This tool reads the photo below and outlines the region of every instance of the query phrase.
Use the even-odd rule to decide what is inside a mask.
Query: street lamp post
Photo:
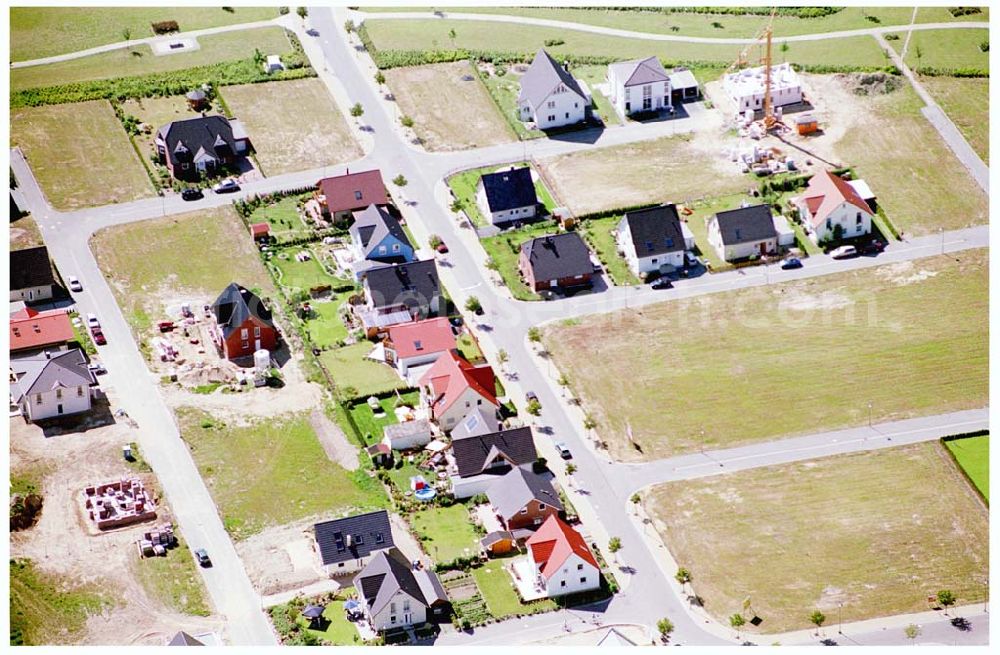
[[[843,602],[838,603],[838,634],[842,634],[842,612]]]
[[[868,404],[868,425],[871,430],[872,427],[872,409],[873,405],[871,401],[869,401]]]
[[[700,433],[701,439],[701,452],[704,453],[705,449],[705,430],[701,429]]]

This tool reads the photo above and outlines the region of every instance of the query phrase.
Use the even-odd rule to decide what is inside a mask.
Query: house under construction
[[[139,477],[124,475],[121,479],[85,488],[83,493],[86,512],[89,519],[101,530],[116,528],[147,520],[156,519],[156,506],[151,494],[145,488]]]

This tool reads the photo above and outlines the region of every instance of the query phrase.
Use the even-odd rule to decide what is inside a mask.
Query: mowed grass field
[[[348,162],[362,156],[363,152],[353,137],[343,116],[337,107],[324,83],[317,78],[270,82],[265,89],[259,83],[224,87],[221,93],[233,114],[245,124],[256,152],[256,157],[267,176]]]
[[[423,548],[437,563],[448,563],[460,557],[469,557],[479,552],[479,536],[474,529],[469,514],[469,507],[461,502],[447,507],[434,507],[409,514],[409,521]]]
[[[857,99],[864,116],[834,146],[843,161],[850,162],[878,196],[878,200],[897,227],[910,236],[937,233],[938,229],[950,230],[986,223],[988,219],[988,198],[970,177],[968,172],[920,112],[923,104],[911,86],[907,85],[887,95]]]
[[[739,174],[735,166],[716,166],[717,154],[704,152],[694,146],[690,135],[680,135],[648,141],[587,151],[538,160],[537,164],[552,187],[553,194],[567,205],[574,214],[579,215],[629,206],[667,202],[682,203],[705,197],[738,192],[748,186],[748,177]]]
[[[271,526],[290,523],[301,519],[382,508],[387,504],[387,499],[379,483],[362,470],[349,472],[327,458],[307,418],[303,416],[288,416],[282,419],[261,421],[245,426],[228,426],[200,410],[181,408],[177,413],[181,433],[218,507],[227,531],[238,541]]]
[[[153,187],[121,124],[107,101],[90,102],[12,109],[11,114],[11,142],[22,149],[48,201],[58,210],[67,211],[113,203],[122,203],[153,195]]]
[[[91,246],[101,268],[110,283],[118,301],[131,325],[136,329],[143,330],[164,310],[164,301],[184,296],[210,304],[229,283],[234,281],[246,287],[260,289],[265,296],[273,296],[274,288],[239,218],[230,206],[103,229],[92,237]]]
[[[693,591],[702,598],[708,612],[723,623],[732,613],[742,612],[743,599],[750,596],[753,609],[764,621],[759,630],[765,634],[810,627],[809,616],[816,608],[828,615],[826,633],[832,632],[841,611],[844,622],[927,610],[927,597],[949,588],[961,604],[981,601],[988,568],[988,515],[937,441],[831,457],[658,486],[644,493],[644,505],[678,565],[693,571]]]
[[[384,72],[388,88],[394,96],[402,114],[414,119],[414,130],[426,149],[433,151],[455,150],[500,144],[515,140],[515,136],[476,74],[470,61],[391,69]]]
[[[959,465],[965,472],[982,495],[989,503],[989,435],[982,435],[945,441],[944,444],[954,456]]]
[[[868,402],[876,422],[984,406],[988,401],[988,251],[974,250],[951,256],[925,259],[762,288],[721,293],[588,318],[544,328],[544,343],[598,425],[616,460],[654,459],[699,450],[702,430],[708,450],[868,423]],[[624,435],[629,422],[642,453],[629,446]]]
[[[378,50],[435,50],[459,48],[532,54],[543,47],[556,59],[567,56],[605,56],[623,60],[657,55],[667,61],[719,61],[727,65],[733,62],[745,46],[736,44],[696,43],[653,41],[573,31],[563,29],[486,21],[465,21],[441,19],[383,20],[374,17],[365,21],[369,35]],[[885,66],[886,58],[875,40],[867,35],[840,39],[822,40],[790,43],[787,51],[782,54],[792,63],[849,66]],[[563,40],[563,45],[545,47],[546,40]],[[763,17],[754,32],[758,32],[767,21]],[[456,33],[453,40],[450,34],[452,30]]]
[[[124,41],[122,30],[131,29],[131,39],[154,37],[150,23],[175,19],[183,32],[240,23],[254,22],[278,17],[276,7],[233,7],[231,12],[217,7],[13,7],[10,10],[11,46],[11,61],[21,61],[74,52],[106,44]]]
[[[960,78],[939,76],[941,77],[921,77],[920,82],[955,124],[972,147],[985,163],[989,164],[989,78]]]
[[[11,69],[11,88],[15,91],[25,89],[92,80],[151,74],[184,69],[222,62],[249,58],[253,56],[255,48],[266,54],[283,54],[291,52],[292,47],[284,29],[279,27],[265,27],[256,29],[217,34],[198,37],[199,49],[194,51],[160,56],[154,55],[151,48],[146,45],[136,45],[128,50],[123,49],[55,63],[16,69]]]
[[[904,62],[911,68],[927,67],[941,69],[952,69],[969,68],[989,70],[989,52],[984,52],[979,48],[980,42],[989,41],[989,29],[943,29],[939,30],[919,30],[912,33]],[[900,33],[900,39],[890,42],[897,52],[901,52],[906,38],[905,33]]]

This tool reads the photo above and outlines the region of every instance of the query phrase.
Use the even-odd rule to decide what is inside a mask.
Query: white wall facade
[[[73,387],[59,388],[35,394],[30,394],[21,399],[19,404],[23,415],[32,421],[89,411],[91,407],[91,396],[89,386],[81,385]]]
[[[531,205],[523,207],[512,208],[508,210],[494,212],[490,209],[482,183],[480,181],[476,196],[477,204],[483,216],[495,225],[517,221],[531,220],[537,215],[537,205]]]
[[[537,107],[533,107],[524,102],[520,108],[520,117],[522,121],[534,121],[538,129],[544,130],[574,124],[584,120],[589,101],[568,88],[561,84]]]
[[[478,475],[466,478],[461,478],[456,475],[451,478],[453,496],[458,499],[469,498],[481,493],[485,493],[491,485],[499,479],[497,475]]]
[[[665,81],[648,84],[641,84],[629,86],[624,86],[624,80],[615,80],[610,83],[613,95],[612,102],[619,115],[624,116],[645,111],[655,111],[672,108],[670,81]]]
[[[434,417],[441,429],[448,431],[454,428],[465,415],[475,406],[488,405],[495,408],[496,406],[491,403],[480,395],[471,387],[467,387],[462,393],[456,401],[441,414]],[[427,402],[426,397],[425,393],[425,402]]]
[[[827,220],[817,226],[812,226],[809,220],[810,226],[809,236],[816,243],[833,238],[836,225],[842,225],[844,238],[852,238],[871,233],[871,213],[863,210],[853,204],[847,202],[843,202],[828,215]]]
[[[437,352],[421,353],[421,354],[409,357],[396,359],[396,368],[400,375],[405,378],[410,368],[435,362],[445,351],[439,351]],[[395,353],[392,355],[395,357]]]
[[[728,245],[724,244],[719,230],[717,218],[713,216],[707,225],[708,242],[723,261],[734,261],[748,258],[755,255],[760,256],[762,243],[766,254],[773,254],[777,253],[778,241],[777,237]]]
[[[548,579],[543,578],[548,597],[553,597],[596,589],[600,587],[600,574],[597,568],[574,553],[569,556],[559,569],[552,574]]]
[[[28,287],[21,289],[10,289],[10,302],[24,301],[29,302],[52,299],[53,295],[53,285],[45,285],[34,287]]]
[[[368,563],[370,556],[361,558],[348,560],[343,562],[326,565],[322,567],[324,572],[331,577],[351,574],[352,575],[362,570]]]
[[[432,435],[429,430],[424,432],[417,432],[393,439],[388,436],[383,437],[383,442],[387,444],[391,449],[401,451],[415,448],[426,445],[432,440]]]
[[[397,591],[388,604],[379,612],[374,615],[369,615],[370,622],[376,630],[380,631],[425,623],[427,615],[427,608],[423,603],[401,591]]]
[[[634,245],[628,235],[627,230],[619,230],[617,237],[619,245],[623,252],[630,269],[637,276],[646,273],[659,272],[661,266],[666,264],[679,268],[684,266],[684,251],[678,251],[642,257],[637,256]]]

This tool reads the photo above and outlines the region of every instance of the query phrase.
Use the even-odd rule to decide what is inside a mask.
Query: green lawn
[[[510,289],[514,297],[520,300],[539,300],[540,296],[532,291],[524,282],[520,275],[518,267],[520,248],[522,243],[534,238],[558,232],[558,228],[553,221],[546,221],[541,223],[531,224],[522,228],[505,232],[499,235],[482,239],[481,243],[488,256],[498,265],[498,271],[504,281],[505,285]]]
[[[382,440],[384,427],[398,423],[394,412],[397,402],[397,395],[379,399],[384,416],[376,417],[366,402],[361,402],[353,406],[350,410],[350,414],[362,437],[369,446]],[[419,391],[411,391],[398,395],[404,405],[415,407],[419,404]]]
[[[598,429],[616,458],[627,460],[650,459],[697,451],[704,445],[712,449],[868,423],[868,402],[875,422],[986,406],[988,385],[987,250],[972,250],[956,256],[935,257],[763,288],[727,292],[644,307],[641,312],[624,311],[544,328],[544,341],[560,370],[573,382],[573,390],[598,423]],[[607,389],[678,389],[665,403],[651,403],[649,393],[607,393]],[[625,439],[627,423],[643,451],[637,452]]]
[[[91,245],[102,271],[108,279],[119,303],[132,326],[141,330],[147,329],[153,316],[158,316],[164,311],[163,300],[164,290],[174,295],[186,294],[209,305],[228,284],[234,281],[248,288],[261,290],[268,297],[274,292],[271,282],[241,221],[230,205],[217,208],[102,229],[91,238]]]
[[[199,410],[181,407],[177,413],[182,435],[218,507],[227,531],[238,541],[271,526],[286,524],[306,518],[377,509],[385,506],[386,499],[380,485],[363,470],[348,472],[327,458],[308,420],[303,415],[262,421],[243,427],[229,426]]]
[[[457,173],[448,178],[447,183],[457,199],[461,202],[464,209],[471,222],[478,227],[489,225],[487,220],[482,214],[476,200],[476,195],[479,182],[482,175],[498,171],[503,168],[529,166],[528,162],[520,162],[512,165],[499,166],[492,166],[468,170]],[[550,213],[557,206],[551,194],[540,177],[535,182],[535,186],[537,198]]]
[[[267,27],[250,30],[210,35],[198,38],[199,50],[160,56],[154,55],[151,48],[146,45],[139,45],[127,50],[122,49],[55,63],[11,70],[11,90],[16,91],[32,88],[111,78],[145,75],[185,69],[228,61],[248,59],[253,56],[255,48],[266,54],[287,54],[292,52],[292,47],[284,29],[279,27]]]
[[[989,71],[989,52],[984,52],[979,48],[980,42],[989,41],[989,29],[943,29],[913,31],[905,59],[906,65],[914,69],[931,68],[949,70],[967,68]],[[897,52],[901,52],[906,39],[906,33],[900,33],[900,39],[889,42]]]
[[[122,30],[130,29],[132,40],[156,36],[149,25],[153,22],[175,19],[183,32],[240,23],[254,22],[278,17],[275,7],[233,7],[231,12],[217,7],[14,7],[10,9],[11,61],[20,61],[45,57],[82,50],[106,44],[123,41]]]
[[[525,123],[519,120],[517,112],[517,99],[520,87],[520,76],[511,72],[503,76],[489,75],[484,74],[482,77],[484,85],[498,107],[504,119],[510,126],[519,139],[527,139],[540,138],[546,136],[544,131],[536,129],[528,129]]]
[[[988,565],[988,513],[970,493],[938,442],[928,442],[748,470],[654,487],[644,494],[644,504],[677,564],[694,572],[693,589],[717,621],[741,611],[743,600],[750,596],[754,612],[764,619],[759,631],[772,633],[811,627],[808,617],[815,608],[827,614],[826,636],[836,638],[834,620],[847,622],[928,610],[926,598],[949,588],[962,606],[982,601]]]
[[[985,499],[989,502],[989,435],[970,437],[945,441],[944,444],[955,457],[959,464]]]
[[[11,144],[23,150],[48,201],[58,210],[67,211],[116,203],[124,203],[153,195],[154,188],[111,105],[104,100],[79,103],[13,109],[10,116]]]
[[[605,82],[607,75],[607,66],[588,65],[573,67],[573,75],[587,83],[591,91],[596,112],[606,125],[611,126],[619,124],[620,120],[610,100],[599,91],[595,86]]]
[[[93,586],[81,585],[74,579],[41,572],[30,559],[13,559],[9,560],[9,576],[10,646],[72,644],[85,632],[87,619],[114,605],[111,595]]]
[[[920,82],[955,124],[977,154],[988,164],[989,160],[989,78],[961,78],[937,76],[935,77],[921,77]]]
[[[266,610],[284,646],[316,645],[304,643],[304,635],[317,638],[325,645],[345,646],[360,645],[360,636],[353,623],[347,620],[343,605],[349,597],[354,594],[354,587],[348,586],[338,589],[336,593],[307,598],[298,597],[294,600],[287,603],[270,607]],[[300,614],[307,604],[319,604],[325,606],[322,629],[310,629],[310,621]]]
[[[457,338],[457,348],[464,358],[471,363],[475,363],[485,361],[482,351],[470,334],[464,332]]]
[[[430,481],[428,472],[419,468],[415,463],[410,463],[407,459],[401,467],[397,468],[392,468],[387,470],[390,480],[397,489],[404,493],[410,489],[411,479],[416,476],[423,476],[425,480]]]
[[[134,567],[137,578],[149,597],[161,601],[174,612],[200,616],[210,616],[211,609],[205,586],[196,567],[195,560],[183,539],[179,538],[177,547],[170,550],[166,557],[135,558]]]
[[[319,359],[328,369],[336,386],[342,390],[353,388],[356,393],[351,396],[362,397],[396,389],[401,389],[407,386],[392,367],[380,362],[366,359],[366,355],[374,348],[374,344],[367,341],[362,341],[352,345],[322,352]]]
[[[298,622],[309,632],[315,635],[327,643],[333,645],[354,645],[360,642],[359,634],[353,623],[347,620],[344,605],[348,597],[354,593],[354,588],[349,586],[339,590],[338,599],[327,603],[323,616],[329,623],[325,625],[323,630],[315,630],[308,628],[310,621],[300,616]]]
[[[424,550],[438,563],[448,563],[460,557],[469,557],[479,553],[479,536],[473,528],[469,514],[469,505],[457,503],[447,507],[435,507],[412,513],[409,517],[410,523]]]
[[[748,200],[757,204],[760,199],[751,199],[745,194],[739,193],[709,198],[691,203],[690,208],[694,213],[685,217],[688,225],[695,237],[696,245],[700,253],[711,265],[714,270],[724,270],[730,267],[709,244],[706,221],[718,212],[738,208],[743,200]]]
[[[277,282],[284,288],[290,292],[301,291],[307,291],[312,288],[327,285],[336,285],[345,282],[329,274],[317,258],[316,253],[311,250],[308,245],[299,245],[273,250],[273,256],[267,261],[278,270]],[[311,256],[305,261],[297,261],[296,255],[305,251]]]
[[[270,227],[270,235],[279,242],[308,237],[313,232],[305,225],[298,212],[297,207],[299,202],[308,199],[313,194],[304,194],[297,196],[290,196],[279,200],[275,203],[261,206],[252,212],[249,223],[268,223]]]
[[[550,599],[544,599],[525,604],[521,600],[513,585],[512,576],[502,567],[508,560],[502,559],[492,559],[479,568],[472,569],[472,574],[491,615],[498,619],[516,615],[524,615],[547,612],[557,609],[556,603]]]
[[[314,301],[310,303],[314,317],[305,319],[305,328],[314,344],[320,348],[333,346],[345,339],[348,335],[348,330],[340,314],[340,309],[354,292],[349,290],[335,295],[328,301]]]
[[[617,215],[598,219],[589,219],[582,222],[579,229],[591,248],[597,255],[614,284],[619,285],[635,285],[640,283],[639,279],[634,275],[623,256],[619,255],[615,234],[623,215]]]

